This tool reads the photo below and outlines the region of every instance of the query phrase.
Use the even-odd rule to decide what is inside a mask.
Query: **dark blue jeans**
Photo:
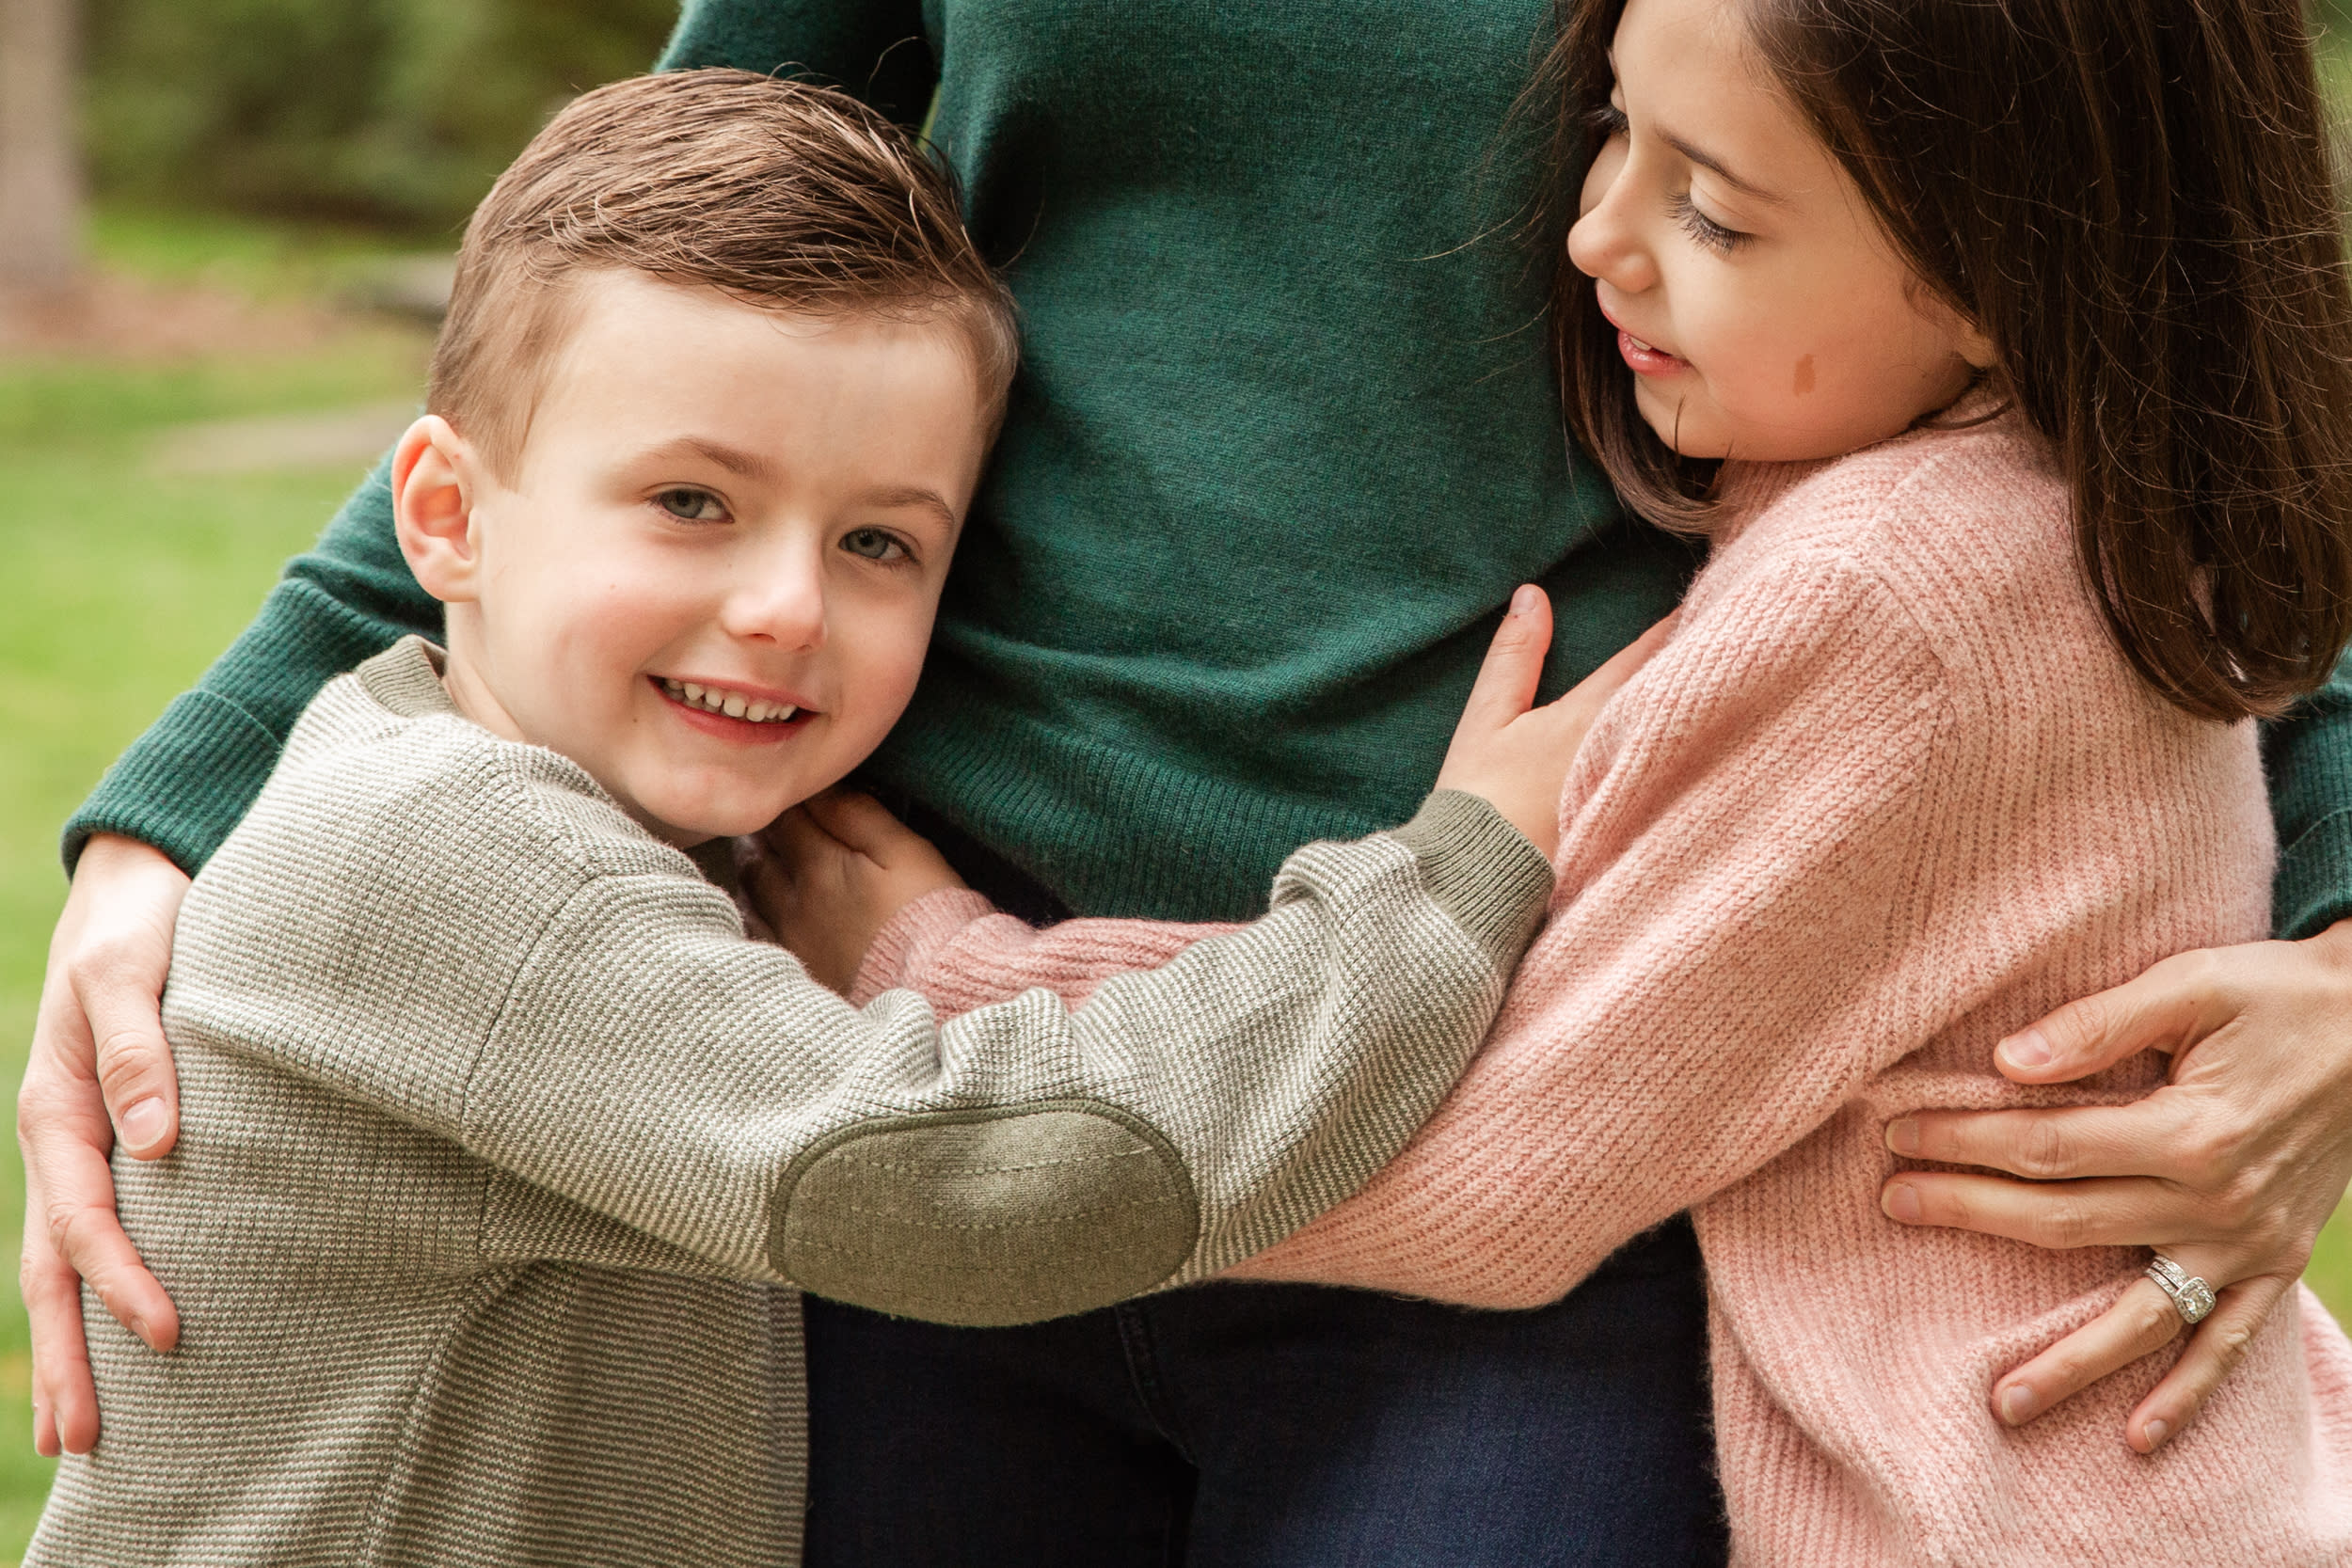
[[[1479,1313],[1360,1292],[1290,1286],[1204,1285],[1051,1323],[999,1330],[950,1329],[808,1301],[813,1463],[808,1568],[1524,1568],[1719,1564],[1726,1548],[1707,1421],[1703,1290],[1694,1237],[1679,1218],[1629,1245],[1564,1302],[1534,1312]]]

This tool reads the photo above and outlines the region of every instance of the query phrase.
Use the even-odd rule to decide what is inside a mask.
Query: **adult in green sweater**
[[[1071,0],[692,0],[664,63],[807,69],[915,123],[937,94],[932,134],[965,180],[975,231],[1009,273],[1028,318],[1027,364],[944,609],[924,687],[875,773],[991,894],[1027,911],[1224,917],[1247,911],[1289,848],[1401,817],[1424,790],[1493,622],[1517,581],[1540,580],[1560,610],[1550,689],[1590,670],[1675,600],[1691,556],[1626,518],[1595,473],[1567,451],[1536,325],[1548,269],[1510,234],[1534,189],[1509,110],[1549,23],[1546,0],[1389,0],[1117,6]],[[913,1564],[1686,1561],[1721,1551],[1703,1426],[1703,1295],[1686,1227],[1650,1236],[1552,1308],[1498,1316],[1309,1288],[1200,1288],[1025,1330],[947,1330],[812,1306],[814,1562]],[[1920,1119],[1905,1153],[2090,1183],[2053,1189],[1955,1174],[1908,1177],[1889,1212],[2057,1244],[2236,1240],[2246,1291],[2293,1276],[2352,1166],[2352,934],[2329,929],[2352,906],[2352,687],[2269,736],[2281,842],[2278,944],[2183,962],[2044,1031],[2061,1063],[2087,1069],[2172,1030],[2205,1034],[2185,1084],[2124,1111]],[[92,1439],[71,1264],[121,1314],[167,1339],[170,1308],[111,1225],[90,1039],[107,1039],[106,1101],[134,1152],[167,1148],[175,1113],[153,1014],[177,890],[252,800],[293,718],[323,681],[437,617],[394,552],[380,474],[291,569],[254,626],[116,768],[68,830],[69,858],[94,836],[63,922],[23,1108],[35,1207],[25,1274],[38,1338],[37,1424],[49,1446]],[[2158,1325],[2113,1323],[2088,1356],[2035,1365],[2002,1387],[2020,1419],[2159,1344]],[[2228,1366],[2228,1341],[2202,1335],[2184,1365],[2179,1420]]]

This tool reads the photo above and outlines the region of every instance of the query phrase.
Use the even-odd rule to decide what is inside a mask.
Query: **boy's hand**
[[[1539,708],[1531,708],[1551,637],[1552,621],[1548,597],[1532,584],[1518,589],[1479,673],[1437,782],[1437,786],[1483,796],[1548,857],[1557,848],[1560,796],[1567,770],[1584,736],[1605,703],[1664,644],[1676,618],[1670,614],[1557,700]]]
[[[965,885],[930,842],[904,826],[878,801],[861,793],[829,789],[784,815],[760,836],[763,849],[743,870],[744,888],[776,941],[798,956],[813,976],[837,991],[848,992],[874,939],[902,907],[932,892]]]

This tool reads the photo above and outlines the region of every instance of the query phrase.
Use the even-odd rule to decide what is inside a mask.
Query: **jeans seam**
[[[1130,1383],[1141,1407],[1160,1434],[1188,1465],[1199,1465],[1183,1435],[1168,1399],[1155,1339],[1143,1302],[1129,1301],[1112,1307]]]

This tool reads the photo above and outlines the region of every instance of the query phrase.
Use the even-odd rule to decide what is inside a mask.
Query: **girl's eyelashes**
[[[879,528],[867,527],[850,531],[840,540],[840,547],[851,554],[886,565],[913,564],[914,561],[914,551],[896,534]]]
[[[1698,209],[1686,190],[1672,197],[1668,200],[1669,214],[1692,240],[1703,247],[1723,254],[1727,254],[1749,241],[1753,236],[1726,227],[1710,218]]]
[[[691,522],[716,522],[728,520],[725,505],[716,495],[707,490],[687,486],[675,486],[659,491],[653,499],[657,507],[675,519]]]
[[[1585,114],[1585,121],[1589,130],[1598,138],[1604,141],[1629,133],[1629,121],[1625,112],[1613,103],[1604,103]]]

